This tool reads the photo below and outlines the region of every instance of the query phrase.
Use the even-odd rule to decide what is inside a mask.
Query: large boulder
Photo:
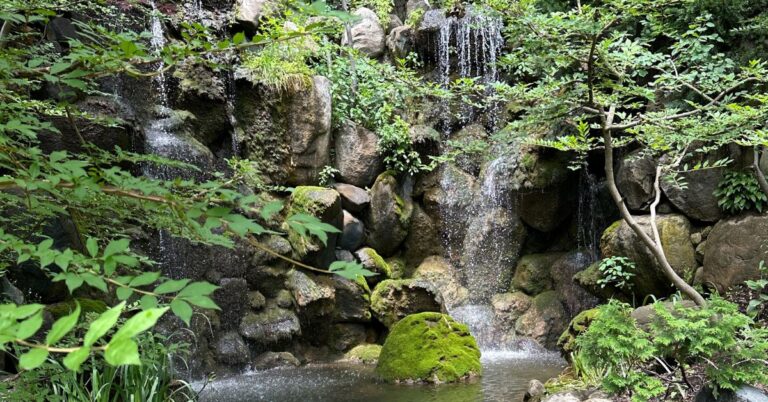
[[[332,315],[334,322],[357,323],[365,323],[370,322],[372,316],[370,308],[370,290],[364,280],[353,281],[334,275],[332,279],[335,291],[335,305]]]
[[[628,207],[633,210],[642,210],[646,208],[652,199],[654,194],[653,185],[657,163],[655,159],[651,156],[641,154],[640,151],[635,151],[622,158],[617,169],[616,176],[616,183]]]
[[[353,213],[359,213],[364,211],[370,204],[370,197],[367,191],[359,187],[343,183],[334,183],[334,189],[340,194],[343,208]]]
[[[333,307],[335,293],[333,285],[329,278],[312,275],[297,270],[293,270],[288,273],[286,283],[286,287],[290,291],[292,300],[295,301],[297,307],[302,310],[313,307],[319,307],[318,312],[330,311]]]
[[[635,265],[632,290],[640,297],[651,295],[658,297],[664,297],[671,293],[674,289],[653,254],[624,220],[616,222],[604,231],[601,240],[601,250],[604,257],[621,256],[629,258]],[[684,216],[676,214],[657,215],[657,224],[662,245],[668,261],[677,274],[687,281],[692,280],[697,266],[694,247],[691,241],[691,224]],[[650,216],[634,216],[636,223],[651,237]]]
[[[760,278],[760,273],[758,268],[761,261],[768,261],[768,249],[764,246],[768,241],[768,216],[764,215],[749,214],[725,219],[716,224],[709,235],[704,246],[704,258],[703,271],[700,279],[703,284],[716,287],[719,291],[724,291],[731,287],[742,283],[746,280]]]
[[[263,345],[271,345],[286,341],[301,333],[301,329],[299,319],[293,311],[274,306],[268,306],[264,311],[257,313],[250,312],[240,320],[239,332],[243,337],[250,340],[255,343]]]
[[[399,59],[404,58],[414,50],[414,31],[412,27],[408,26],[398,26],[391,30],[386,40],[386,45],[390,55],[394,58]]]
[[[382,345],[374,344],[362,344],[354,347],[344,355],[344,360],[345,360],[357,363],[368,364],[373,364],[377,363],[382,349]]]
[[[366,187],[371,185],[378,174],[382,172],[384,168],[383,160],[378,151],[378,138],[373,132],[360,125],[350,121],[345,121],[341,128],[337,131],[335,141],[335,151],[336,167],[339,171],[341,181],[360,187]]]
[[[439,231],[438,223],[423,210],[418,204],[414,204],[414,209],[411,218],[410,226],[408,230],[408,234],[404,242],[406,264],[410,267],[417,266],[428,256],[437,255],[442,255],[444,250]]]
[[[661,180],[661,187],[669,200],[676,208],[690,218],[701,221],[708,222],[715,222],[721,218],[723,214],[718,204],[718,200],[714,193],[723,177],[723,168],[706,169],[688,172],[681,175],[681,179],[685,181],[686,185],[684,188],[665,180]]]
[[[438,313],[427,312],[408,316],[394,325],[383,346],[376,369],[377,374],[386,381],[395,382],[419,382],[442,383],[453,382],[481,375],[480,351],[475,340],[466,326],[455,321],[449,316]]]
[[[342,43],[347,44],[351,44],[353,48],[370,57],[376,58],[382,55],[385,47],[385,32],[376,13],[369,9],[364,7],[356,10],[353,14],[361,19],[351,27],[351,42],[344,31]]]
[[[382,256],[387,257],[393,255],[407,236],[413,207],[410,195],[403,193],[393,172],[387,171],[378,176],[370,192],[371,202],[366,223],[367,234],[366,238],[367,244],[378,251]]]
[[[472,208],[477,187],[477,182],[476,178],[452,164],[445,164],[439,168],[423,178],[415,190],[422,193],[425,212],[438,222],[441,235],[451,247],[460,247],[467,232],[467,222],[470,215],[468,211]]]
[[[318,183],[320,171],[330,163],[331,119],[331,82],[324,76],[313,76],[311,87],[287,95],[284,112],[291,119],[287,119],[287,132],[289,133],[291,154],[288,169],[287,183],[292,185],[313,184]]]
[[[549,349],[555,348],[559,337],[568,324],[568,320],[566,312],[555,291],[549,291],[540,294],[533,299],[531,307],[518,319],[515,325],[516,334],[533,339],[543,346]]]
[[[768,402],[768,394],[757,388],[745,384],[735,391],[720,390],[716,397],[710,388],[706,387],[699,392],[695,397],[694,402]]]
[[[413,278],[425,281],[431,284],[432,288],[438,291],[446,307],[449,308],[465,304],[469,297],[469,293],[467,289],[460,284],[458,273],[452,265],[445,258],[438,256],[431,256],[423,260],[423,261],[413,273]]]
[[[573,251],[568,253],[556,261],[551,267],[550,272],[555,284],[554,289],[558,294],[569,316],[573,317],[582,311],[593,308],[599,303],[599,299],[589,292],[573,279],[574,275],[588,268],[592,262],[591,256],[583,251]]]
[[[268,13],[272,5],[269,0],[238,0],[236,4],[235,13],[235,20],[251,30],[257,30],[260,18]]]
[[[339,247],[344,250],[353,251],[359,248],[363,243],[365,232],[364,224],[350,213],[344,209],[343,214],[343,229],[339,243]]]
[[[552,277],[550,274],[550,268],[555,262],[563,256],[563,253],[545,253],[541,254],[531,254],[521,257],[516,266],[514,275],[511,282],[514,289],[522,291],[529,295],[535,295],[541,293],[546,290],[551,290],[553,285]]]
[[[371,296],[371,308],[375,317],[386,326],[390,327],[398,321],[408,315],[423,312],[439,312],[443,311],[442,302],[439,294],[430,284],[422,280],[407,279],[403,280],[384,280],[375,287]]]
[[[247,363],[250,359],[250,351],[240,335],[235,331],[227,331],[217,337],[213,346],[215,356],[218,361],[225,364],[236,365]]]
[[[341,231],[343,228],[343,211],[341,207],[341,198],[335,190],[321,187],[305,186],[296,187],[290,198],[289,207],[289,215],[298,214],[311,214],[323,222],[332,225]],[[289,234],[289,240],[294,251],[295,256],[312,264],[322,267],[328,266],[335,258],[334,250],[339,236],[335,233],[329,233],[325,246],[315,237],[310,238],[302,237],[296,232],[291,230]]]

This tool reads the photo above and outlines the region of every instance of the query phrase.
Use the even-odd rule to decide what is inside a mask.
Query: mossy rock
[[[290,198],[288,216],[299,214],[306,214],[314,216],[323,222],[331,225],[341,230],[343,226],[343,215],[341,205],[341,197],[335,190],[321,187],[309,186],[300,186],[295,188]],[[335,258],[334,251],[338,237],[336,233],[329,234],[325,245],[315,237],[303,237],[294,230],[289,230],[288,238],[294,253],[294,258],[308,262],[312,265],[327,267]]]
[[[424,312],[442,312],[442,299],[439,294],[430,283],[419,279],[406,279],[404,280],[384,280],[375,287],[371,296],[371,309],[375,317],[386,326],[390,327],[403,318],[409,315]]]
[[[568,327],[562,334],[558,340],[557,344],[565,356],[568,357],[570,353],[575,351],[576,347],[576,338],[588,329],[589,325],[595,320],[599,313],[599,309],[595,308],[583,311],[574,317],[571,321]]]
[[[419,382],[442,383],[455,382],[481,375],[482,369],[480,358],[481,354],[476,342],[466,325],[457,322],[447,315],[433,312],[426,312],[408,316],[396,323],[393,327],[383,346],[376,369],[377,374],[387,382]]]
[[[82,298],[76,298],[74,299],[49,305],[45,309],[56,319],[72,313],[75,310],[76,306],[75,302],[79,303],[81,310],[81,314],[91,313],[101,314],[109,308],[104,301],[94,299]]]
[[[542,254],[531,254],[521,257],[515,269],[515,273],[511,283],[514,289],[521,290],[529,295],[535,295],[553,288],[553,281],[550,272],[550,267],[560,258],[565,254],[561,253],[544,253]]]
[[[357,346],[356,346],[347,352],[344,356],[345,360],[367,364],[375,364],[378,360],[382,349],[382,345],[374,344],[362,344]]]
[[[355,252],[355,254],[360,261],[363,267],[378,274],[367,278],[370,283],[374,284],[386,279],[390,279],[392,276],[392,270],[390,265],[375,249],[368,247],[364,247]]]

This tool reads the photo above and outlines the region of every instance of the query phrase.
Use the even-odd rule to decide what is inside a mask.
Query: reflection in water
[[[530,379],[544,381],[558,375],[563,367],[563,362],[557,355],[551,354],[532,355],[521,352],[488,352],[483,355],[484,372],[482,378],[470,383],[448,384],[436,386],[430,385],[407,385],[387,384],[377,381],[372,367],[347,364],[310,365],[298,368],[277,369],[258,372],[252,372],[239,376],[218,380],[207,386],[201,394],[201,402],[277,401],[281,402],[328,401],[401,402],[472,402],[476,401],[497,402],[521,402]]]

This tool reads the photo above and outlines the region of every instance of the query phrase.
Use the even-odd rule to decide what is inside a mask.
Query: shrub
[[[726,212],[732,214],[736,214],[753,209],[762,212],[764,206],[768,199],[759,186],[755,177],[750,173],[734,171],[730,171],[725,173],[723,178],[714,194],[718,199],[719,206]]]

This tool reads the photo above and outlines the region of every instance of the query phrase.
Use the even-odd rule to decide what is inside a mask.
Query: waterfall
[[[225,82],[226,100],[226,112],[232,128],[231,135],[231,150],[234,158],[240,158],[240,146],[238,132],[239,128],[237,119],[235,115],[236,87],[234,72],[231,70],[226,72]]]
[[[577,219],[577,242],[578,248],[586,251],[594,263],[599,257],[599,249],[601,230],[604,226],[602,217],[598,210],[598,185],[595,176],[588,172],[586,166],[581,169],[578,190]]]

